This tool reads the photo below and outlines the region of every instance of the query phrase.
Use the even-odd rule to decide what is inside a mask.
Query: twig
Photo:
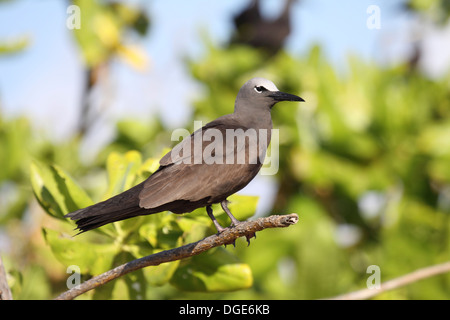
[[[390,290],[396,289],[414,282],[437,275],[445,273],[450,272],[450,261],[444,263],[419,269],[415,271],[397,278],[382,283],[378,289],[364,289],[349,293],[330,298],[328,300],[358,300],[369,299],[375,296]]]
[[[7,282],[6,273],[1,256],[0,257],[0,300],[12,300],[12,295],[9,287]]]
[[[168,262],[187,258],[199,254],[208,250],[222,245],[233,244],[237,238],[244,236],[248,239],[254,236],[256,232],[268,228],[280,228],[289,226],[297,223],[299,218],[297,214],[293,213],[288,215],[275,215],[258,219],[253,221],[249,221],[243,222],[234,227],[227,228],[222,233],[213,235],[196,242],[192,243],[173,249],[164,251],[131,261],[90,279],[79,285],[59,295],[55,300],[70,300],[84,293],[130,272],[149,266],[154,266]]]

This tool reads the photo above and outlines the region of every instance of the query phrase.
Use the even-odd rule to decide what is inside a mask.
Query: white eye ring
[[[263,91],[267,91],[267,89],[265,87],[261,86],[255,86],[254,89],[257,93],[262,93]]]

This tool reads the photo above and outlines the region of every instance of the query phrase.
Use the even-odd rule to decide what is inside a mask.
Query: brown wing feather
[[[209,145],[209,149],[214,151],[210,154],[205,154],[201,164],[194,164],[194,152],[191,152],[190,158],[184,157],[171,156],[170,152],[163,157],[159,163],[163,164],[160,169],[145,181],[143,188],[139,195],[139,206],[146,209],[151,209],[179,200],[195,202],[205,199],[205,203],[199,203],[199,207],[219,202],[246,186],[254,178],[261,166],[260,162],[249,164],[247,158],[244,164],[226,164],[226,156],[233,152],[234,156],[238,153],[250,149],[250,139],[245,139],[245,147],[234,144],[233,148],[223,148],[223,142],[212,138],[211,141],[203,141],[203,152]],[[226,129],[235,129],[242,128],[235,125],[231,122],[226,123],[222,121],[214,121],[190,136],[191,151],[194,151],[194,134],[199,133],[205,134],[209,129],[214,129],[224,137],[226,136]],[[211,162],[213,155],[217,161],[222,157],[222,164]],[[185,147],[189,145],[184,139],[180,144]],[[183,208],[179,208],[175,211],[179,212]]]

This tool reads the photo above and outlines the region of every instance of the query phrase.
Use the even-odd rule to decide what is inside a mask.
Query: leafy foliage
[[[302,96],[307,102],[299,105],[279,103],[272,111],[274,127],[280,129],[280,169],[276,176],[277,190],[272,209],[265,214],[299,212],[301,223],[290,229],[261,231],[248,249],[245,242],[238,241],[236,248],[218,248],[192,258],[143,269],[112,282],[82,297],[94,299],[180,299],[184,298],[303,299],[322,298],[366,287],[368,265],[379,265],[383,282],[418,268],[448,260],[450,249],[450,116],[449,76],[431,80],[406,64],[393,67],[381,67],[350,56],[346,70],[338,70],[328,62],[318,45],[302,56],[295,56],[283,51],[269,58],[256,49],[243,46],[219,48],[207,43],[207,50],[201,61],[189,61],[191,75],[204,87],[204,95],[193,103],[195,120],[208,120],[232,112],[236,93],[244,82],[255,75],[272,79],[281,90]],[[121,221],[75,237],[74,223],[63,217],[66,213],[110,197],[140,182],[157,169],[159,157],[169,146],[170,131],[157,116],[148,121],[124,120],[117,123],[117,136],[91,164],[80,161],[81,137],[77,136],[57,145],[33,130],[29,120],[24,117],[7,119],[0,114],[0,229],[2,253],[14,299],[49,299],[66,289],[67,267],[77,264],[84,280],[130,260],[195,241],[215,232],[203,208],[182,216],[167,212]],[[147,58],[126,38],[130,31],[142,35],[146,33],[150,21],[144,13],[118,3],[76,0],[85,15],[83,28],[75,31],[75,40],[82,53],[86,67],[96,66],[118,56],[137,69],[145,67]],[[378,298],[420,299],[449,299],[450,275],[442,275],[384,294]],[[447,1],[410,0],[408,7],[438,23],[448,21]],[[239,220],[245,220],[254,214],[258,198],[234,194],[230,208]],[[30,45],[28,39],[0,44],[0,54],[12,54]],[[213,209],[222,225],[230,223],[219,205]]]
[[[103,63],[108,60],[113,56],[118,56],[137,69],[144,69],[148,63],[145,55],[141,49],[134,45],[126,43],[125,31],[129,30],[133,30],[142,35],[146,33],[149,24],[148,17],[141,11],[117,2],[108,4],[96,1],[82,0],[74,0],[73,3],[78,6],[83,14],[83,27],[75,30],[75,37],[80,47],[87,66],[91,67]]]
[[[214,227],[203,211],[200,209],[188,216],[177,216],[167,213],[123,221],[102,227],[95,235],[85,234],[74,238],[67,235],[61,235],[55,230],[44,228],[43,233],[46,241],[56,258],[67,267],[75,264],[83,275],[95,275],[105,272],[127,257],[127,259],[137,258],[199,240],[214,232]],[[233,254],[223,249],[219,249],[182,262],[177,261],[139,271],[140,276],[134,280],[124,280],[128,291],[132,292],[139,282],[140,296],[145,298],[145,289],[148,285],[159,286],[169,283],[178,288],[189,291],[231,291],[249,287],[252,282],[251,270],[248,265],[242,262]],[[35,195],[41,205],[51,216],[62,219],[68,213],[93,203],[85,191],[76,184],[73,179],[57,166],[48,166],[34,162],[31,168],[31,181]],[[140,153],[136,151],[129,151],[124,154],[112,153],[108,156],[106,168],[109,183],[103,198],[108,198],[129,188],[157,169],[158,159],[150,159],[143,161]],[[241,207],[240,218],[245,219],[252,215],[255,210],[256,204],[254,197],[236,196],[230,199],[234,205]],[[103,298],[113,298],[114,286],[110,285],[105,289],[99,289]],[[217,216],[225,216],[223,212]]]

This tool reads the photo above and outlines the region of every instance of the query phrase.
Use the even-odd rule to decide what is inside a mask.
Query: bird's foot
[[[256,240],[256,233],[254,232],[250,232],[246,234],[245,233],[246,240],[248,244],[247,246],[251,245],[250,244],[250,239],[255,238]],[[233,228],[237,226],[243,222],[238,221],[236,222],[232,222],[228,228]],[[229,244],[233,244],[234,248],[235,246],[235,240],[232,241],[232,242],[225,244],[225,246]]]
[[[250,244],[250,240],[251,238],[255,238],[256,240],[256,234],[257,233],[253,232],[251,233],[250,233],[246,235],[246,239],[249,247]]]
[[[228,245],[233,245],[234,249],[236,247],[235,240],[236,239],[231,239],[229,242],[225,243],[224,242],[224,247],[226,247]]]
[[[245,235],[246,239],[246,240],[248,244],[247,246],[250,246],[250,239],[255,238],[256,240],[256,233],[252,232],[254,233],[250,233]],[[228,245],[232,244],[234,248],[235,246],[236,248],[235,239],[233,239],[223,245],[226,247]]]
[[[215,226],[218,232],[217,231],[216,235],[219,235],[224,231],[229,228],[231,228],[235,226],[233,225],[228,226],[230,227],[225,228],[219,225],[220,224],[215,224]],[[235,243],[235,239],[230,239],[228,242],[224,243],[225,248],[228,245],[233,245],[233,247],[236,247]]]
[[[231,213],[227,206],[228,202],[229,201],[225,200],[221,202],[221,204],[223,209],[228,216],[230,218],[231,222],[230,226],[227,228],[232,228],[236,227],[240,224],[242,223],[242,222],[236,219]],[[207,212],[217,230],[217,235],[219,235],[224,231],[228,229],[221,226],[216,219],[213,214],[211,206],[210,205],[206,207]],[[249,247],[250,243],[250,239],[252,238],[256,238],[256,236],[255,232],[250,232],[245,235],[248,245]],[[228,241],[228,242],[223,245],[226,246],[232,244],[235,248],[235,239],[233,239]]]

